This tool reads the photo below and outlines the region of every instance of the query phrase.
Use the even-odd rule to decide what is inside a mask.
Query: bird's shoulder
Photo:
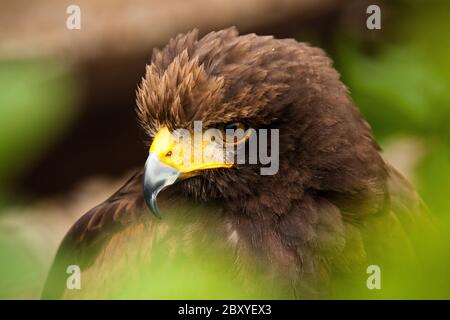
[[[128,227],[142,220],[143,216],[144,200],[142,194],[142,187],[140,182],[142,177],[142,173],[138,172],[131,177],[121,188],[110,197],[102,203],[93,208],[83,215],[69,230],[58,248],[53,264],[48,275],[46,283],[42,294],[43,298],[59,298],[64,290],[67,276],[66,271],[67,267],[71,265],[76,265],[82,270],[89,268],[108,241]]]
[[[135,269],[140,265],[149,266],[158,254],[158,248],[166,248],[174,254],[210,247],[217,249],[224,246],[221,240],[228,237],[229,230],[226,223],[221,217],[221,211],[215,206],[200,205],[192,202],[181,194],[177,188],[161,192],[158,203],[164,214],[164,219],[155,218],[145,205],[142,187],[142,171],[132,177],[115,193],[105,201],[87,212],[73,225],[61,243],[48,276],[42,295],[43,299],[74,298],[93,298],[114,296],[118,297],[111,285],[118,282],[125,275],[130,274],[127,270]],[[70,265],[79,266],[82,277],[82,290],[66,290],[66,282],[69,275],[65,272]],[[140,281],[130,282],[137,286]]]

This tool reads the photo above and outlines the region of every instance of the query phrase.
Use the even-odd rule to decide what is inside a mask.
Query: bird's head
[[[369,128],[349,99],[345,86],[340,82],[338,73],[332,68],[329,58],[319,49],[291,40],[281,40],[253,35],[239,36],[236,29],[232,28],[217,32],[213,32],[198,40],[197,30],[173,38],[163,50],[155,50],[137,93],[137,112],[139,121],[149,139],[149,155],[145,165],[144,182],[145,201],[157,216],[159,212],[156,202],[157,195],[164,188],[181,181],[182,191],[202,201],[221,199],[244,212],[260,210],[261,206],[277,215],[287,210],[292,200],[301,198],[305,190],[362,192],[368,188],[367,183],[378,184],[373,178],[382,165]]]

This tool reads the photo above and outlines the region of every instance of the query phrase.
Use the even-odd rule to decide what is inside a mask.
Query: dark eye
[[[223,128],[225,131],[228,130],[232,130],[234,131],[238,129],[242,129],[245,130],[244,126],[240,123],[236,122],[233,123],[225,124]]]
[[[226,124],[223,126],[224,138],[224,142],[228,143],[229,144],[236,144],[242,142],[246,140],[248,136],[247,135],[246,128],[243,124],[238,122],[233,122],[235,123],[230,123]]]

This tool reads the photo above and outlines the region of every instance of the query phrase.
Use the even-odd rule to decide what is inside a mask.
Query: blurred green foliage
[[[14,61],[0,61],[0,200],[2,192],[8,192],[7,188],[12,179],[29,167],[36,159],[40,155],[62,135],[63,131],[68,129],[71,121],[75,120],[76,109],[73,105],[75,101],[75,81],[69,76],[68,71],[62,64],[45,60],[16,60]]]
[[[42,260],[39,256],[40,252],[34,252],[18,235],[7,231],[4,227],[1,229],[0,240],[0,299],[26,299],[31,297],[38,298],[34,293],[40,292],[45,276],[45,269],[43,266]]]
[[[27,170],[53,144],[61,137],[75,119],[77,108],[73,108],[77,98],[76,81],[72,76],[69,69],[62,64],[47,60],[1,60],[0,65],[0,218],[3,218],[2,206],[20,203],[24,199],[13,193],[12,182]],[[20,231],[33,233],[30,226],[25,226],[21,229],[15,225],[10,225],[2,220],[0,227],[0,298],[26,298],[32,296],[30,292],[39,292],[46,272],[40,252],[32,252],[36,247],[30,246],[29,239],[23,236]],[[17,214],[21,213],[16,209]]]

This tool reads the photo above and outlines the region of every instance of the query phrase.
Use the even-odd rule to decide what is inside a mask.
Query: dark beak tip
[[[157,204],[157,194],[153,194],[151,197],[150,203],[148,203],[148,205],[153,214],[156,218],[161,219],[162,217],[159,208]]]
[[[156,155],[151,153],[148,158],[145,165],[144,173],[143,188],[145,201],[147,205],[152,212],[157,218],[161,219],[161,215],[157,203],[157,197],[160,191],[169,186],[175,183],[180,175],[180,172],[168,165],[164,163],[162,163]]]
[[[156,218],[160,219],[162,218],[161,213],[157,204],[157,195],[158,195],[160,191],[159,189],[153,190],[154,189],[149,189],[148,184],[147,186],[144,179],[144,196],[145,202],[149,210]]]

